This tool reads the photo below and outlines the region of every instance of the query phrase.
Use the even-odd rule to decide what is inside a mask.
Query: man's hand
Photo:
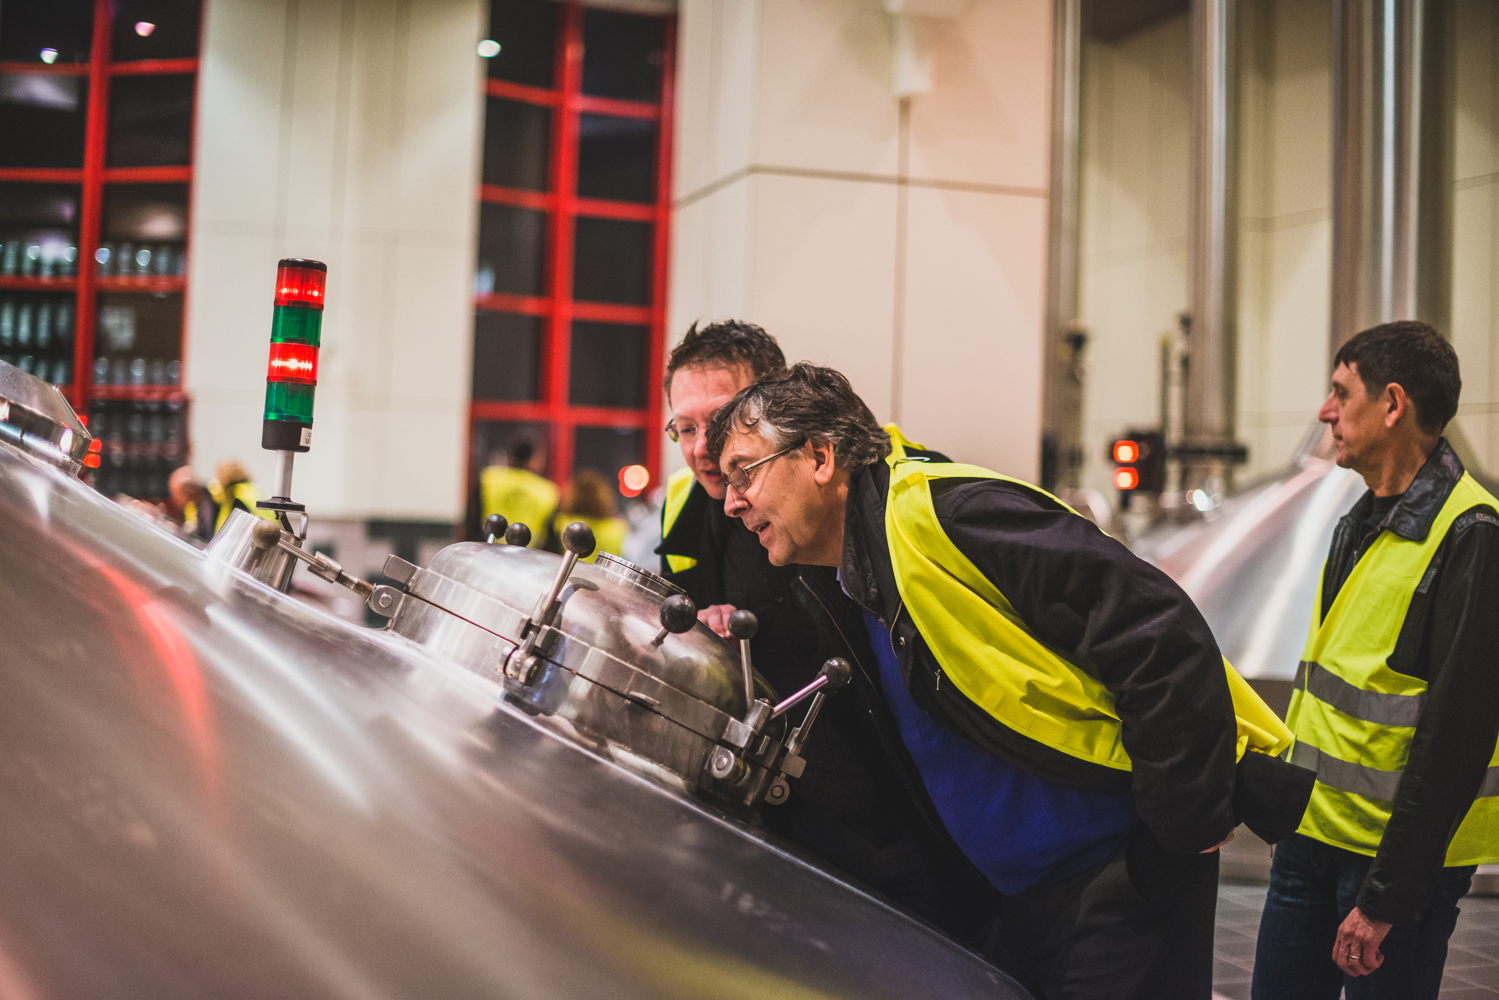
[[[699,610],[697,616],[699,621],[717,634],[726,639],[731,639],[728,625],[729,617],[738,609],[732,605],[726,604],[708,606]]]
[[[1235,832],[1231,830],[1223,840],[1211,847],[1201,850],[1199,854],[1205,854],[1217,852],[1235,838]]]
[[[1380,967],[1384,959],[1379,947],[1391,928],[1391,923],[1373,920],[1365,916],[1359,908],[1355,907],[1344,920],[1338,930],[1332,956],[1333,961],[1345,974],[1356,977],[1367,975]]]

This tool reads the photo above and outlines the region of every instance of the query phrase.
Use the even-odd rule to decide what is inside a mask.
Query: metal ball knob
[[[586,523],[580,521],[576,521],[567,525],[562,531],[562,544],[566,550],[575,554],[581,558],[587,556],[593,552],[596,544],[594,533]]]
[[[662,626],[671,634],[680,634],[691,630],[697,622],[697,608],[692,598],[684,594],[678,594],[667,598],[661,605],[659,615]]]
[[[506,544],[522,547],[528,546],[532,537],[532,532],[528,526],[520,522],[516,522],[509,525],[504,534]]]
[[[841,657],[829,658],[823,665],[822,674],[828,679],[824,689],[830,691],[848,683],[852,675],[852,667],[849,661]]]
[[[733,638],[740,640],[752,639],[756,634],[758,627],[758,620],[753,612],[743,609],[731,613],[728,624],[730,633]]]
[[[483,527],[484,533],[491,539],[503,537],[508,526],[508,520],[502,515],[497,513],[489,515],[485,520]]]

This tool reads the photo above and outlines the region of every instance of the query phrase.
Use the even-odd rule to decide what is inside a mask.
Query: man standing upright
[[[1287,719],[1297,739],[1291,759],[1318,771],[1314,793],[1297,834],[1277,846],[1258,944],[1252,995],[1260,1000],[1305,998],[1419,1000],[1438,996],[1449,938],[1476,864],[1499,860],[1499,631],[1499,503],[1466,472],[1441,432],[1456,412],[1461,384],[1457,356],[1446,340],[1425,323],[1406,321],[1376,326],[1350,339],[1336,354],[1330,392],[1318,416],[1332,431],[1337,464],[1361,474],[1369,489],[1336,527]]]
[[[891,440],[843,376],[830,369],[801,364],[764,377],[718,411],[708,435],[726,482],[726,510],[754,532],[772,564],[837,568],[837,577],[803,575],[832,633],[844,637],[854,667],[852,688],[869,694],[870,713],[897,735],[897,772],[908,797],[919,803],[975,878],[1004,894],[995,960],[1043,1000],[1208,1000],[1219,848],[1242,817],[1235,795],[1237,755],[1247,748],[1274,753],[1289,743],[1289,732],[1226,665],[1205,622],[1185,594],[1165,576],[1041,490],[975,466],[891,456]],[[1250,717],[1236,735],[1236,711]]]

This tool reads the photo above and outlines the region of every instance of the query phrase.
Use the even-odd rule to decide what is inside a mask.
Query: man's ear
[[[821,441],[809,441],[813,466],[814,481],[819,485],[825,485],[831,481],[834,475],[836,465],[833,445],[830,440],[825,439]]]
[[[1408,416],[1414,421],[1415,417],[1414,405],[1403,386],[1397,382],[1387,384],[1379,402],[1384,414],[1384,425],[1390,429]]]

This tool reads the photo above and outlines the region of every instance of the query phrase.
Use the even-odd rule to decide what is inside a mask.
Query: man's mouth
[[[751,527],[751,530],[763,541],[766,532],[770,526],[770,522],[766,521]]]

